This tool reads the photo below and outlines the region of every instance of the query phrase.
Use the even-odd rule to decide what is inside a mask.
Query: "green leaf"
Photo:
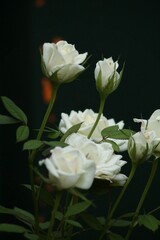
[[[35,234],[25,233],[24,236],[26,239],[33,240],[39,240],[39,236]]]
[[[19,122],[19,121],[9,116],[0,114],[0,124],[15,124]]]
[[[134,131],[127,129],[119,129],[119,131],[118,132],[114,132],[111,136],[111,138],[116,139],[122,139],[126,140],[130,138],[134,133]]]
[[[106,128],[101,131],[102,136],[105,138],[121,139],[127,140],[127,138],[128,140],[133,133],[134,135],[134,131],[127,129],[119,129],[119,126],[117,125],[113,125],[115,126],[111,126]]]
[[[80,213],[87,209],[91,204],[85,201],[84,202],[80,202],[68,207],[67,210],[66,215],[65,213],[65,217],[68,217],[79,214]]]
[[[120,219],[112,219],[111,224],[110,222],[111,226],[118,227],[125,227],[130,225],[131,223],[131,221],[124,220]]]
[[[125,238],[124,239],[121,235],[113,233],[114,232],[110,232],[109,235],[109,240],[124,240]]]
[[[104,137],[108,137],[106,138],[110,137],[113,133],[118,131],[119,130],[119,126],[117,125],[113,125],[115,126],[112,126],[105,128],[101,131],[101,135]]]
[[[12,116],[21,121],[27,125],[27,118],[25,114],[12,100],[5,96],[2,96],[1,98],[4,105],[7,110]]]
[[[64,142],[67,137],[73,133],[79,132],[78,131],[80,128],[82,123],[83,122],[79,123],[75,125],[68,129],[66,133],[62,136],[61,141]]]
[[[0,231],[3,232],[19,233],[23,233],[29,230],[27,230],[27,229],[21,226],[13,224],[3,223],[1,224],[0,225]]]
[[[52,128],[47,136],[48,138],[55,139],[61,136],[62,134],[60,131],[53,129]]]
[[[99,218],[97,218],[94,216],[88,213],[83,213],[79,215],[81,216],[80,217],[84,220],[83,221],[87,223],[88,225],[89,226],[93,229],[100,231],[103,229],[102,226],[102,225],[98,219]]]
[[[34,150],[39,148],[44,144],[43,141],[37,140],[30,140],[26,142],[25,142],[23,146],[23,150]]]
[[[0,213],[3,214],[9,214],[14,216],[18,219],[20,219],[26,222],[32,224],[30,225],[34,225],[34,216],[29,212],[25,210],[21,209],[17,207],[13,208],[14,209],[7,208],[3,206],[0,206]]]
[[[83,228],[83,227],[79,222],[72,220],[65,220],[65,222],[69,223],[71,225],[79,228]]]
[[[23,209],[16,207],[15,206],[13,210],[15,211],[15,215],[19,218],[24,220],[32,224],[33,225],[35,221],[34,218],[33,214],[32,214],[29,212]]]
[[[148,214],[146,215],[141,215],[138,217],[138,221],[140,225],[142,225],[150,230],[154,232],[159,228],[160,222],[159,220],[152,215]]]
[[[48,222],[41,223],[39,224],[41,229],[44,230],[48,229],[50,224],[50,221],[46,221]]]
[[[16,132],[16,136],[17,142],[19,142],[23,141],[27,139],[29,135],[29,130],[28,126],[24,125],[20,126],[19,126]]]

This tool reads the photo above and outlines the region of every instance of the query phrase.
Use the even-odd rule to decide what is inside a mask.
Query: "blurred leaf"
[[[9,116],[0,114],[0,124],[14,124],[20,122],[18,120],[13,118]]]
[[[133,212],[128,212],[128,213],[121,215],[120,218],[132,218],[133,217],[135,213]]]
[[[27,125],[27,118],[25,114],[12,100],[5,96],[2,96],[1,98],[4,105],[7,110],[12,116],[21,121]]]
[[[70,206],[67,208],[67,213],[66,211],[65,217],[68,217],[79,214],[80,213],[87,209],[91,204],[85,201],[84,202],[80,202]]]
[[[41,223],[39,224],[41,229],[44,230],[48,229],[50,224],[50,221],[46,221],[48,222]]]
[[[125,227],[130,225],[131,223],[131,221],[124,220],[120,219],[112,219],[112,221],[110,223],[111,226],[118,227]]]
[[[36,140],[30,140],[26,142],[25,142],[23,146],[23,150],[32,150],[40,148],[44,143],[42,142],[44,141]]]
[[[24,236],[26,239],[33,240],[39,240],[39,236],[35,234],[25,233]]]
[[[16,207],[12,209],[4,207],[5,206],[0,206],[0,213],[5,214],[9,214],[14,216],[19,219],[21,219],[26,222],[32,224],[30,225],[34,225],[34,216],[29,212],[25,210],[21,209],[17,207]]]
[[[83,228],[83,227],[79,222],[72,220],[65,220],[65,222],[69,223],[71,225],[79,228]]]
[[[29,135],[29,130],[28,126],[24,125],[20,126],[19,126],[16,132],[16,136],[17,142],[19,142],[23,141],[27,139]]]
[[[160,222],[159,220],[152,215],[146,214],[148,215],[141,215],[138,217],[138,221],[140,225],[142,225],[147,228],[154,232],[155,231],[159,228]]]
[[[0,225],[0,231],[2,232],[6,232],[19,233],[23,233],[29,230],[27,230],[27,229],[21,226],[13,224],[3,223],[1,224]]]
[[[121,235],[113,233],[114,232],[110,232],[109,235],[109,240],[124,240],[125,238],[124,239]]]
[[[79,123],[75,125],[68,129],[64,135],[62,136],[61,141],[64,142],[67,137],[73,133],[79,132],[78,131],[80,128],[82,123],[83,122]]]
[[[97,218],[94,216],[88,213],[81,213],[80,216],[83,220],[85,222],[89,225],[88,226],[92,227],[91,228],[99,231],[103,229],[102,226],[102,225],[98,219],[99,218]]]

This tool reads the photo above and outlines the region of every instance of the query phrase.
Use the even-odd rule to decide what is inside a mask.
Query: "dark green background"
[[[72,109],[77,110],[83,110],[91,107],[94,111],[98,110],[99,102],[99,98],[95,88],[95,83],[93,71],[96,63],[103,56],[107,58],[112,56],[115,61],[118,57],[121,67],[124,61],[126,64],[122,82],[116,92],[109,96],[105,108],[105,114],[107,118],[115,118],[115,121],[124,120],[126,128],[130,127],[135,130],[139,130],[139,126],[132,121],[134,117],[140,118],[142,116],[147,119],[151,115],[154,110],[160,108],[160,78],[159,74],[160,66],[160,15],[158,1],[151,1],[87,0],[50,0],[46,0],[42,7],[35,7],[35,1],[8,1],[2,3],[0,11],[1,16],[0,59],[0,95],[6,95],[16,102],[26,113],[29,117],[29,124],[31,128],[38,128],[43,116],[46,107],[43,103],[42,98],[40,80],[42,76],[40,65],[40,60],[39,47],[45,42],[51,42],[53,37],[60,36],[70,43],[74,44],[80,53],[87,52],[92,56],[90,60],[90,66],[84,74],[76,81],[70,84],[63,85],[59,91],[54,110],[58,122],[61,111],[69,113]],[[25,153],[21,151],[22,144],[15,144],[15,126],[0,126],[0,204],[10,207],[23,205],[30,208],[30,204],[25,198],[25,194],[18,183],[27,182],[28,178],[27,162],[25,160]],[[148,174],[149,166],[146,165],[139,170],[135,178],[135,182],[129,192],[129,197],[125,200],[122,208],[128,210],[130,207],[134,209],[135,204],[138,199],[143,188]],[[144,209],[150,210],[154,207],[159,205],[160,201],[159,184],[160,186],[160,175],[157,174],[154,185],[146,201]],[[158,239],[158,233],[154,238],[151,232],[147,231],[146,239]],[[5,113],[2,103],[0,103],[0,113]],[[138,231],[136,240],[141,235]]]

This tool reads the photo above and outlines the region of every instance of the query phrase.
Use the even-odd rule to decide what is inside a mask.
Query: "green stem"
[[[122,189],[116,200],[116,201],[111,210],[106,220],[106,225],[105,223],[104,229],[101,235],[100,236],[99,240],[102,240],[106,233],[108,226],[109,221],[112,219],[113,214],[114,214],[116,209],[120,202],[120,201],[122,198],[125,192],[133,177],[135,173],[137,166],[136,164],[132,164],[132,166],[131,171],[126,183],[125,184]]]
[[[38,213],[38,206],[36,194],[36,190],[34,184],[34,179],[33,166],[33,162],[35,158],[37,151],[35,150],[33,150],[29,156],[29,161],[30,179],[32,194],[32,196],[34,204],[35,218],[35,226],[37,233],[39,230]],[[39,132],[38,132],[36,140],[40,140],[41,138],[45,127],[50,114],[56,97],[59,85],[60,84],[54,83],[52,87],[52,94],[51,99],[46,112],[43,119],[42,124],[41,124]]]
[[[100,101],[100,105],[98,115],[96,120],[90,132],[89,131],[88,139],[91,137],[98,123],[103,112],[104,107],[106,98],[102,97],[101,97]]]
[[[157,168],[158,164],[158,160],[155,159],[152,164],[152,167],[151,172],[146,185],[141,197],[136,210],[132,220],[132,222],[129,229],[127,234],[125,240],[128,240],[129,239],[131,235],[136,221],[142,206],[149,190],[155,175]]]
[[[57,211],[61,200],[62,193],[61,191],[57,191],[55,197],[55,202],[51,217],[50,221],[50,225],[49,226],[47,240],[51,240],[53,239],[52,232],[54,226],[56,214]]]

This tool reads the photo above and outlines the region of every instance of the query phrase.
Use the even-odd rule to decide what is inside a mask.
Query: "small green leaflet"
[[[152,215],[148,214],[144,215],[146,214],[142,215],[141,214],[138,218],[138,221],[140,225],[142,225],[150,230],[154,232],[157,230],[158,230],[158,229],[160,225],[160,220],[159,220]]]
[[[130,138],[133,133],[134,135],[134,131],[127,129],[119,129],[119,126],[117,125],[113,125],[115,126],[106,127],[108,128],[103,129],[101,133],[103,138],[121,139],[122,139],[126,140]]]
[[[62,136],[61,141],[64,142],[67,137],[73,133],[79,132],[78,131],[80,128],[82,123],[83,122],[79,123],[75,125],[68,129],[66,133]]]
[[[29,130],[28,126],[24,125],[20,126],[19,126],[16,131],[16,136],[17,142],[19,142],[23,141],[27,139],[29,135]]]
[[[17,120],[9,116],[0,114],[0,124],[14,124],[19,123],[19,120]]]
[[[21,226],[13,224],[2,223],[1,225],[0,223],[0,232],[4,232],[19,233],[23,233],[29,230]]]
[[[44,143],[42,141],[38,140],[30,140],[26,142],[25,142],[23,146],[23,150],[33,150],[37,149],[43,145]]]
[[[91,204],[85,201],[84,202],[80,202],[68,207],[67,210],[66,215],[65,213],[65,217],[68,217],[79,214],[80,213],[87,209]]]
[[[70,220],[68,219],[64,221],[71,225],[79,228],[83,228],[83,226],[78,222],[74,220]]]
[[[25,124],[26,126],[27,124],[27,118],[25,114],[12,100],[5,96],[2,96],[1,98],[4,105],[7,111],[15,118],[19,120]]]

